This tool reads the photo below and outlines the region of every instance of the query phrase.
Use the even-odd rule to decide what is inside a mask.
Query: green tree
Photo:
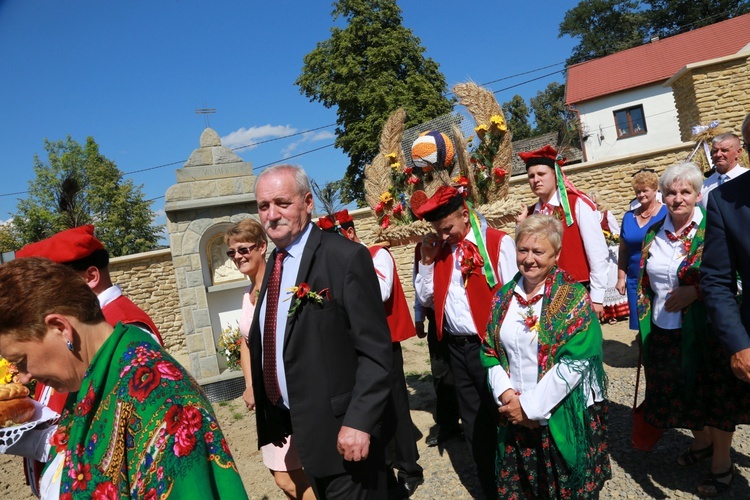
[[[407,116],[405,127],[409,127],[452,111],[452,103],[445,95],[447,88],[445,78],[435,61],[424,56],[425,49],[420,45],[421,41],[402,25],[401,11],[394,0],[339,0],[333,4],[332,20],[344,19],[348,24],[345,28],[331,27],[331,38],[317,44],[316,48],[305,56],[301,74],[296,82],[301,92],[312,101],[318,101],[328,108],[337,106],[336,146],[349,155],[349,163],[341,188],[341,201],[364,203],[364,168],[377,154],[381,129],[388,116],[399,107],[404,107]]]
[[[8,222],[0,223],[0,253],[14,251],[21,247],[21,246],[13,227],[12,221]]]
[[[574,8],[566,12],[564,18],[559,27],[559,38],[566,35],[579,39],[579,43],[574,47],[571,57],[566,61],[569,65],[604,56],[640,45],[647,39],[649,32],[648,13],[644,11],[639,0],[583,0]]]
[[[544,91],[539,91],[536,96],[530,99],[531,108],[534,113],[536,125],[534,129],[534,135],[539,135],[552,132],[564,133],[568,131],[570,123],[575,119],[575,115],[566,108],[564,103],[565,99],[565,85],[555,82],[551,82]]]
[[[674,35],[719,22],[750,12],[750,0],[644,0],[650,7],[648,14],[649,27],[652,34],[662,37]]]
[[[520,140],[528,138],[532,136],[532,130],[529,121],[530,112],[529,108],[524,100],[522,96],[515,94],[511,100],[502,104],[502,108],[506,118],[508,127],[511,131],[513,140]]]
[[[155,215],[150,208],[151,202],[145,200],[140,186],[134,185],[132,181],[123,179],[123,174],[114,163],[99,152],[99,147],[92,137],[87,137],[85,145],[81,145],[68,136],[65,141],[50,141],[45,139],[44,146],[48,158],[45,163],[35,154],[34,161],[35,180],[29,182],[29,197],[20,201],[12,221],[21,245],[38,241],[65,229],[89,223],[96,224],[97,230],[96,234],[113,257],[151,250],[157,247],[158,238],[163,226],[153,226]]]

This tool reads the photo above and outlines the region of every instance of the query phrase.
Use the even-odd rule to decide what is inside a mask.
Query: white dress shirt
[[[701,199],[700,203],[704,210],[707,208],[707,202],[709,193],[720,185],[720,180],[721,174],[716,170],[712,175],[707,178],[703,183],[701,191]],[[721,183],[730,181],[738,177],[748,171],[749,169],[737,164],[724,174],[725,178]]]
[[[520,305],[514,295],[500,329],[500,338],[509,362],[510,376],[500,364],[488,369],[488,380],[496,405],[503,406],[499,398],[506,390],[511,389],[519,393],[521,407],[529,419],[538,421],[542,425],[546,425],[554,409],[581,381],[582,373],[589,362],[584,360],[574,362],[577,369],[573,371],[568,363],[558,363],[538,381],[538,340],[537,333],[529,329],[525,323],[527,308]],[[591,406],[594,402],[603,400],[601,388],[583,387],[587,394],[587,405]],[[531,306],[536,317],[541,319],[542,299]],[[524,281],[522,277],[514,291],[523,297],[527,296],[523,287]],[[591,383],[586,379],[585,384]]]
[[[458,245],[452,245],[453,268],[444,310],[444,328],[450,333],[456,335],[477,335],[477,327],[484,329],[485,325],[475,325],[470,309],[463,278],[460,267],[461,257],[459,253]],[[508,235],[504,235],[501,239],[498,265],[496,270],[500,284],[505,283],[513,278],[517,273],[515,242]],[[418,299],[425,307],[433,307],[434,301],[434,264],[424,265],[420,261],[415,279],[415,288]],[[464,239],[476,244],[476,240],[471,229]]]
[[[592,302],[599,304],[603,303],[608,280],[608,261],[609,251],[602,232],[599,213],[593,209],[579,197],[574,208],[578,225],[590,271],[590,295]],[[553,206],[561,206],[560,195],[556,191],[548,203]],[[543,204],[540,201],[534,207],[534,213],[539,213]]]
[[[665,234],[667,230],[674,234],[675,230],[671,217],[668,215],[665,219],[662,227],[656,235],[650,247],[646,265],[646,269],[654,295],[651,306],[653,323],[662,329],[679,329],[682,324],[682,316],[681,311],[671,312],[666,311],[664,307],[669,293],[679,286],[677,271],[686,254],[682,241],[670,241]],[[697,224],[688,234],[690,238],[694,236],[703,217],[701,210],[695,206],[692,219]]]
[[[283,350],[288,313],[293,299],[291,288],[300,284],[296,282],[303,252],[313,226],[312,222],[308,224],[302,234],[285,249],[288,254],[284,257],[280,285],[276,326],[276,361],[277,377],[283,404],[286,408],[290,408],[283,356]],[[261,346],[263,340],[265,324],[265,315],[267,300],[264,299],[259,314],[259,319],[261,335]],[[266,354],[262,351],[262,360]]]
[[[390,298],[393,289],[394,275],[394,261],[390,253],[384,248],[380,248],[375,254],[373,258],[373,263],[380,288],[382,301],[385,302]]]

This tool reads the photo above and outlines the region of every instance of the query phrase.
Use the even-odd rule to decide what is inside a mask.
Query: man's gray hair
[[[735,140],[739,146],[741,143],[740,137],[733,133],[723,133],[716,136],[712,139],[712,145],[720,143],[729,140]]]
[[[257,186],[263,177],[277,173],[283,173],[288,172],[293,174],[297,188],[296,190],[297,194],[304,196],[308,193],[312,192],[311,186],[306,172],[299,166],[288,164],[278,164],[270,167],[264,170],[257,176],[254,190],[257,196]]]
[[[677,182],[685,182],[693,187],[696,192],[700,193],[703,182],[703,176],[699,168],[693,162],[685,162],[668,167],[659,179],[659,187],[661,192],[665,195],[668,190]]]

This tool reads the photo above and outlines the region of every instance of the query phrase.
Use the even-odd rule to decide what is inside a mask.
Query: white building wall
[[[656,84],[610,95],[584,102],[573,107],[579,111],[584,137],[588,136],[583,142],[587,161],[599,160],[627,155],[672,146],[681,143],[676,109],[671,88]],[[647,134],[618,138],[615,122],[614,111],[632,107],[642,105],[646,124]]]

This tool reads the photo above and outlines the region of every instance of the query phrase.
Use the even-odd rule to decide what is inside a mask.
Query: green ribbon
[[[483,259],[483,272],[491,289],[494,288],[498,282],[492,263],[485,246],[483,234],[487,232],[482,230],[482,223],[477,212],[473,210],[471,203],[467,200],[465,200],[469,213],[469,217],[470,223],[474,237],[475,238],[478,250]]]
[[[573,219],[570,206],[566,188],[562,171],[560,165],[555,161],[555,171],[557,183],[558,192],[560,193],[561,202],[561,206],[564,212],[566,224],[569,228],[573,223]]]

